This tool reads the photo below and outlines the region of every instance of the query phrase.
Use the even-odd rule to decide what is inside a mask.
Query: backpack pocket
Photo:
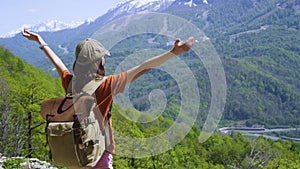
[[[91,167],[97,164],[105,150],[105,136],[103,132],[101,132],[98,121],[94,121],[89,123],[86,125],[82,126],[82,130],[83,132],[81,137],[81,141],[82,145],[80,146],[76,146],[78,158],[86,166],[91,166]]]
[[[101,157],[105,149],[105,136],[101,131],[98,122],[94,121],[95,122],[90,123],[85,126],[81,126],[77,128],[74,128],[74,122],[49,122],[47,129],[47,134],[48,142],[51,152],[52,156],[52,160],[59,166],[72,167],[76,167],[85,168],[82,166],[88,167],[92,167],[97,164]]]
[[[73,123],[75,122],[63,122],[61,123],[55,122],[51,123],[49,123],[47,129],[47,137],[52,156],[52,159],[57,165],[62,166],[80,166],[80,164],[77,158],[73,131]]]

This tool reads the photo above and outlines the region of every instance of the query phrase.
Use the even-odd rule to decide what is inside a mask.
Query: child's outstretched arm
[[[142,75],[150,70],[159,66],[167,61],[172,58],[185,52],[189,51],[194,42],[194,38],[192,37],[188,39],[184,44],[180,45],[180,40],[176,40],[176,41],[172,50],[161,55],[159,55],[147,60],[143,63],[142,64],[131,69],[127,71],[127,84],[132,82]]]
[[[40,48],[44,51],[48,58],[49,58],[56,68],[57,71],[60,77],[62,76],[63,71],[68,70],[64,64],[61,60],[52,50],[45,42],[41,36],[35,33],[31,32],[26,29],[25,28],[22,32],[22,35],[28,39],[36,42],[41,45]]]

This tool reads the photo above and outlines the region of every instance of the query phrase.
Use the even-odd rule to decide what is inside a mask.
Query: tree
[[[9,90],[5,81],[0,77],[0,101],[1,105],[0,112],[0,143],[1,145],[5,145],[7,144],[5,141],[8,136],[10,128],[9,127],[9,122],[11,119],[12,118],[9,111],[9,107],[8,94],[8,90]],[[6,146],[1,146],[0,148],[0,152],[5,152]]]
[[[266,166],[267,165],[269,161],[273,161],[278,155],[280,153],[276,150],[278,149],[273,149],[269,141],[262,137],[260,137],[256,139],[249,139],[250,147],[250,151],[248,155],[244,161],[243,162],[243,166],[247,168],[258,168],[262,166]]]
[[[40,115],[39,114],[39,112],[40,104],[43,98],[43,91],[44,91],[40,86],[37,81],[33,79],[27,86],[26,85],[23,89],[19,94],[20,99],[20,103],[22,107],[25,111],[27,115],[26,122],[27,120],[27,131],[26,129],[27,137],[27,157],[30,158],[32,157],[33,149],[32,140],[33,134],[41,134],[40,131],[35,132],[35,130],[45,123],[45,122],[38,118],[32,116]]]
[[[1,96],[0,94],[1,99],[0,106],[1,106],[0,113],[0,144],[6,146],[1,146],[0,148],[0,152],[4,153],[7,156],[20,156],[22,152],[24,145],[22,141],[23,139],[24,141],[24,128],[22,124],[23,120],[23,116],[22,115],[18,115],[18,113],[13,113],[15,112],[19,112],[21,111],[17,108],[17,104],[11,104],[11,98],[12,92],[7,84],[4,79],[3,80],[0,75],[0,90]]]

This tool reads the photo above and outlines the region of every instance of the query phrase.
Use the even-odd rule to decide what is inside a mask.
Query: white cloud
[[[39,9],[35,9],[34,8],[26,10],[31,13],[35,13],[39,11]]]

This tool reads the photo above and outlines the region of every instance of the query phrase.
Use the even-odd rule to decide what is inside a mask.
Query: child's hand
[[[174,45],[174,47],[171,51],[173,54],[178,55],[179,55],[190,50],[190,49],[194,43],[194,38],[192,37],[190,37],[186,42],[180,45],[180,43],[179,45],[180,41],[179,39],[177,40],[176,41]]]
[[[22,32],[22,35],[26,38],[30,40],[35,41],[39,43],[41,43],[40,40],[41,39],[39,35],[35,33],[31,32],[26,29],[25,28]]]

